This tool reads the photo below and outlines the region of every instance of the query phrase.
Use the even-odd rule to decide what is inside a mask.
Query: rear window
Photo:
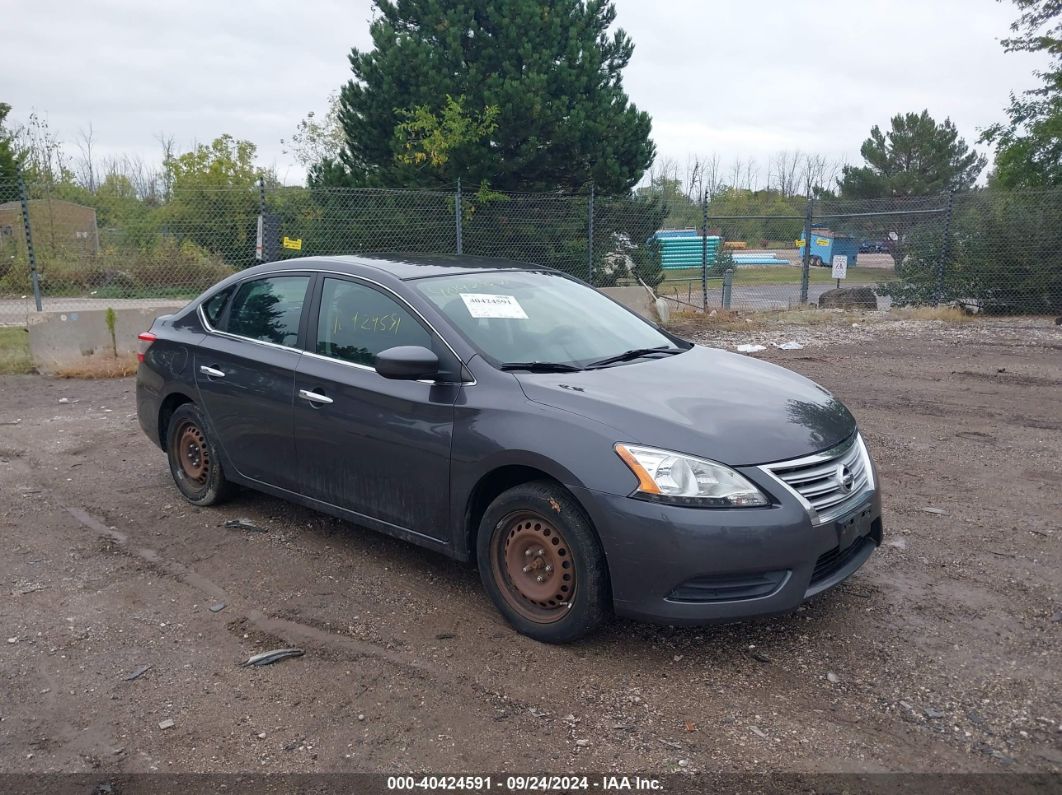
[[[202,309],[204,316],[209,324],[213,327],[217,328],[221,320],[222,314],[229,297],[230,297],[234,288],[230,287],[219,292],[202,303]]]
[[[298,341],[298,331],[310,276],[279,276],[245,282],[240,285],[233,298],[225,330],[229,333],[257,340],[294,348]]]

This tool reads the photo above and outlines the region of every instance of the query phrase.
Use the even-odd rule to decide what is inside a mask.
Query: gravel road
[[[197,509],[180,501],[161,454],[138,431],[132,381],[61,381],[32,376],[0,378],[0,626],[0,770],[9,772],[298,771],[565,772],[931,771],[960,772],[1062,771],[1062,473],[1062,332],[1042,321],[980,322],[954,327],[929,323],[850,329],[843,335],[787,328],[709,339],[728,348],[757,334],[767,343],[804,335],[805,349],[760,354],[814,378],[840,395],[859,419],[884,481],[886,543],[851,581],[784,617],[721,627],[687,630],[617,621],[591,640],[567,647],[546,647],[514,634],[492,609],[470,567],[249,491],[222,508]],[[302,646],[306,655],[261,668],[239,667],[252,654],[282,646]],[[256,529],[225,528],[226,519],[248,517]]]

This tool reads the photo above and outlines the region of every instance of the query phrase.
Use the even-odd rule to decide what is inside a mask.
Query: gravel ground
[[[954,326],[920,322],[877,323],[872,317],[855,327],[786,327],[711,336],[710,345],[767,344],[762,356],[809,375],[837,393],[858,417],[884,482],[886,542],[855,578],[787,616],[723,627],[684,630],[617,621],[591,640],[565,647],[547,647],[512,633],[489,605],[472,568],[261,495],[245,492],[225,507],[198,510],[180,501],[161,454],[142,436],[136,424],[132,381],[56,381],[33,376],[0,378],[0,651],[0,770],[10,772],[342,771],[515,772],[827,771],[1062,772],[1062,550],[1062,400],[1062,331],[1045,321],[982,321]],[[304,647],[306,654],[262,669],[237,665],[255,652],[290,645]],[[235,517],[249,517],[258,530],[223,528]],[[792,340],[805,347],[784,352],[769,345]]]

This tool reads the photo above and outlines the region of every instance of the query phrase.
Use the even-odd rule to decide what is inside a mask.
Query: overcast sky
[[[895,112],[926,109],[939,120],[949,115],[969,142],[976,140],[978,128],[1001,118],[1010,91],[1034,87],[1033,70],[1045,62],[1037,56],[1004,53],[999,43],[1016,13],[1012,3],[984,0],[617,0],[618,21],[637,45],[624,81],[631,100],[651,114],[659,156],[685,162],[688,153],[719,154],[727,166],[736,157],[755,158],[762,166],[773,151],[798,149],[859,162],[858,149],[873,124],[884,124]],[[7,27],[0,53],[0,100],[12,105],[16,124],[34,110],[46,116],[75,158],[77,133],[93,124],[98,155],[132,153],[158,160],[157,133],[172,135],[182,150],[226,132],[257,143],[262,163],[275,166],[284,182],[299,183],[305,175],[280,146],[308,110],[324,110],[328,94],[349,78],[348,52],[352,46],[368,47],[368,0],[304,0],[300,2],[192,0],[154,4],[139,0],[0,0],[0,17]]]

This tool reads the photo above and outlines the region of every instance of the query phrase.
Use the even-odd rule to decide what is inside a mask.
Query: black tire
[[[572,496],[558,485],[548,481],[535,481],[519,485],[499,495],[488,507],[481,521],[477,538],[477,557],[480,575],[487,593],[508,622],[520,633],[545,643],[564,643],[584,637],[603,623],[611,615],[611,594],[605,557],[588,517]],[[522,569],[514,560],[529,562]]]
[[[200,409],[194,403],[184,403],[176,409],[170,419],[167,429],[167,455],[171,474],[178,489],[187,501],[198,506],[208,506],[220,503],[230,496],[235,488],[225,477],[217,450],[207,431],[208,425]]]

